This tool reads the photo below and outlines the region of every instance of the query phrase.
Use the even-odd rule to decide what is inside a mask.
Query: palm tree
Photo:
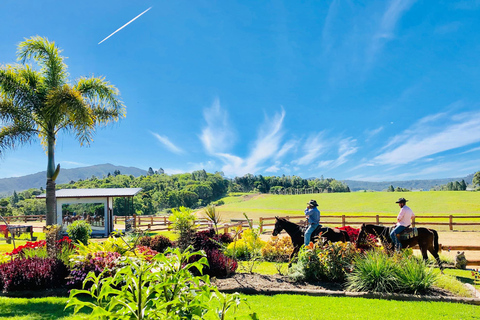
[[[62,130],[71,132],[75,135],[81,145],[90,144],[96,126],[107,124],[125,116],[125,108],[119,97],[119,91],[102,77],[82,77],[71,84],[68,80],[67,66],[54,43],[45,38],[36,36],[19,43],[17,57],[21,64],[16,64],[0,66],[0,121],[2,126],[0,130],[0,153],[7,149],[14,149],[19,146],[33,141],[37,137],[46,150],[48,159],[46,190],[47,225],[55,224],[56,216],[55,180],[60,170],[60,165],[55,167],[54,153],[57,134]],[[36,63],[37,69],[27,64],[28,60]]]

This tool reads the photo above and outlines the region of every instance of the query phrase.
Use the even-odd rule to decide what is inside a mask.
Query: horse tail
[[[437,254],[439,250],[438,234],[436,230],[430,229],[430,232],[431,230],[434,236],[434,249]]]

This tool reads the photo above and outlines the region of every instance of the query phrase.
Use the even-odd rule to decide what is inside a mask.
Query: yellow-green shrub
[[[233,242],[229,244],[225,251],[225,255],[239,259],[249,259],[257,253],[260,253],[261,249],[266,245],[266,242],[260,239],[256,232],[251,229],[247,229],[242,233],[242,238]]]
[[[273,235],[270,239],[261,250],[262,256],[266,261],[277,262],[288,262],[290,256],[293,251],[293,245],[290,237],[273,237]]]

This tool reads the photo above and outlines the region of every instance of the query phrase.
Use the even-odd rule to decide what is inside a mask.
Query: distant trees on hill
[[[407,190],[409,189],[399,187],[395,188],[393,187],[395,186],[391,185],[387,188],[387,192],[408,192],[411,190]]]
[[[284,175],[280,177],[274,176],[267,176],[265,177],[261,175],[256,176],[251,174],[248,174],[242,177],[236,177],[231,182],[230,191],[237,192],[246,192],[255,191],[263,193],[279,193],[294,194],[303,190],[308,189],[316,193],[331,192],[350,192],[348,185],[332,178],[310,179],[306,179],[296,176],[286,176]]]
[[[432,191],[464,191],[467,189],[467,185],[465,181],[463,179],[460,181],[450,182],[446,184],[432,188]]]

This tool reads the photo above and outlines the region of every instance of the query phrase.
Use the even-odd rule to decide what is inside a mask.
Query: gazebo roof
[[[142,190],[142,188],[98,188],[96,189],[66,189],[56,190],[56,198],[80,198],[103,197],[132,197]],[[35,198],[46,198],[46,193],[39,195]]]

